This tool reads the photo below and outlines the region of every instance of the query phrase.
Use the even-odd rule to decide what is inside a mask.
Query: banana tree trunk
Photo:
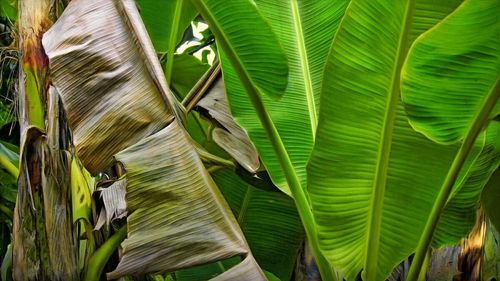
[[[13,227],[13,280],[78,280],[77,239],[74,234],[71,212],[71,196],[68,172],[69,155],[67,151],[69,142],[68,134],[62,112],[59,108],[59,98],[55,90],[49,91],[48,70],[48,61],[41,44],[42,35],[50,26],[51,5],[55,1],[45,0],[20,0],[18,25],[19,31],[19,48],[21,52],[18,101],[19,119],[21,135],[20,174],[18,180],[18,195],[14,214]]]

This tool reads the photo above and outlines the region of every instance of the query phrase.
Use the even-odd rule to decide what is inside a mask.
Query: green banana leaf
[[[276,100],[266,96],[261,97],[266,108],[279,133],[303,186],[306,186],[306,165],[314,142],[319,106],[319,95],[323,75],[322,71],[325,63],[327,54],[338,24],[349,1],[345,0],[325,1],[259,0],[255,2],[259,10],[269,23],[276,34],[288,57],[289,73],[289,79],[288,86],[282,99]],[[243,126],[256,146],[263,163],[270,174],[274,184],[287,194],[291,194],[281,167],[275,156],[272,146],[247,94],[226,57],[227,54],[220,53],[225,84],[232,113],[239,124]]]
[[[174,55],[178,44],[183,37],[185,31],[197,14],[197,11],[189,0],[137,0],[137,5],[149,35],[157,53],[167,53],[166,65],[164,71],[167,84],[171,85],[173,73]]]
[[[459,146],[443,146],[428,140],[410,127],[400,99],[399,83],[401,69],[409,48],[416,37],[432,27],[456,8],[460,1],[442,1],[438,4],[433,1],[378,1],[352,1],[338,29],[325,70],[317,138],[308,168],[308,189],[317,225],[321,248],[334,267],[350,280],[354,280],[363,269],[364,280],[384,280],[393,268],[413,252],[416,247],[443,180]],[[465,180],[466,172],[483,149],[484,139],[480,139],[468,159],[456,185]],[[435,234],[442,240],[456,241],[466,233]],[[477,182],[476,188],[481,188],[489,175],[486,171],[480,174],[485,178]],[[469,205],[461,207],[474,212]],[[462,223],[453,220],[447,223]]]
[[[465,138],[467,131],[486,102],[492,107],[497,103],[500,95],[500,22],[498,18],[500,11],[500,2],[496,0],[467,0],[451,15],[434,28],[416,40],[410,51],[402,73],[402,99],[410,122],[415,129],[435,141],[448,144],[457,142]],[[500,111],[499,103],[493,116],[499,115]],[[486,101],[490,95],[492,100]]]
[[[181,40],[186,29],[197,14],[196,10],[189,0],[136,0],[137,7],[155,49],[159,53],[167,53],[171,45],[174,51],[176,46]]]
[[[288,68],[285,57],[275,36],[268,24],[260,14],[252,1],[246,0],[240,0],[226,1],[222,6],[219,0],[192,0],[192,2],[209,25],[217,40],[218,47],[226,50],[229,57],[244,81],[244,85],[248,88],[277,99],[282,96],[288,82]]]
[[[290,280],[299,250],[304,238],[304,234],[301,223],[293,202],[290,198],[275,191],[267,191],[255,187],[244,181],[231,170],[227,169],[213,173],[213,177],[234,213],[256,259],[261,267],[277,276],[281,280]]]
[[[481,152],[468,171],[464,171],[468,174],[461,182],[457,182],[440,218],[433,240],[433,246],[438,247],[444,245],[451,245],[455,243],[457,234],[464,235],[468,233],[476,221],[476,214],[473,210],[477,208],[481,199],[488,191],[488,183],[495,177],[494,173],[500,164],[500,122],[491,122],[486,131],[484,138],[478,139],[478,145],[483,142]],[[489,200],[495,198],[495,194],[490,193],[488,196],[493,196]]]
[[[174,61],[172,73],[172,80],[171,87],[179,96],[183,98],[189,93],[192,88],[209,68],[210,66],[201,62],[201,61],[194,56],[186,54],[182,54],[178,55],[174,55]]]
[[[14,22],[16,20],[17,14],[17,0],[0,0],[0,16],[4,17]]]

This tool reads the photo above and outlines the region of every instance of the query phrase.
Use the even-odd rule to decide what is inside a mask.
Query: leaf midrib
[[[304,89],[306,97],[311,127],[312,132],[313,140],[315,139],[316,130],[318,121],[317,120],[317,112],[315,104],[313,87],[312,86],[312,81],[310,73],[307,52],[302,28],[302,24],[299,10],[297,0],[291,0],[290,2],[292,13],[293,24],[295,36],[297,47],[297,51],[299,56],[301,69],[301,74],[303,79],[304,85]]]
[[[366,280],[376,280],[378,265],[380,238],[383,204],[391,149],[400,89],[399,84],[400,73],[407,53],[409,49],[408,42],[408,37],[411,27],[413,13],[415,6],[415,0],[410,0],[407,5],[397,50],[397,58],[394,63],[392,77],[392,83],[389,91],[390,95],[387,102],[379,148],[376,170],[369,211],[369,217],[367,237],[367,244],[364,265]]]

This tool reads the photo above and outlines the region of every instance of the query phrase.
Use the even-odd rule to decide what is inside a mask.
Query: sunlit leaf
[[[261,97],[271,118],[277,129],[303,186],[306,186],[306,166],[314,141],[318,115],[320,87],[323,77],[323,70],[327,55],[337,27],[349,0],[323,1],[257,0],[256,4],[276,34],[288,57],[289,75],[288,85],[283,97],[279,101],[263,95]],[[224,54],[220,54],[225,84],[232,113],[237,121],[247,132],[257,148],[261,158],[273,181],[284,193],[290,194],[283,171],[276,158],[270,141],[267,137],[245,89],[239,80],[237,74]]]
[[[414,39],[444,18],[456,8],[460,1],[444,1],[437,4],[433,1],[352,1],[336,35],[325,71],[317,136],[309,167],[308,186],[313,209],[318,227],[321,248],[335,268],[352,280],[361,272],[366,280],[384,280],[392,269],[415,250],[439,190],[459,146],[443,146],[430,141],[410,127],[400,99],[399,74],[409,48]],[[457,183],[456,190],[473,161],[483,148],[484,138],[478,141]],[[464,235],[462,227],[460,233],[446,233],[446,242],[457,241]],[[474,212],[475,206],[459,206],[466,212]],[[479,173],[487,179],[488,173]]]
[[[500,11],[500,2],[496,0],[467,0],[451,15],[436,27],[417,39],[409,52],[402,75],[402,100],[405,106],[410,122],[415,129],[433,140],[446,144],[458,142],[464,138],[467,130],[489,96],[497,96],[490,101],[492,107],[496,104],[500,95],[500,22],[498,18]]]

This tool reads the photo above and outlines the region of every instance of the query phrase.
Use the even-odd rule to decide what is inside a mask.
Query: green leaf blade
[[[498,87],[500,74],[500,22],[497,17],[500,12],[500,3],[494,0],[482,1],[470,0],[465,2],[453,14],[437,26],[423,35],[416,41],[409,54],[402,76],[402,98],[413,128],[435,141],[446,144],[455,143],[463,139],[467,130],[471,126],[472,120],[490,91],[500,91]]]
[[[233,171],[226,170],[214,173],[213,177],[234,213],[256,260],[263,269],[271,272],[282,280],[290,280],[295,265],[298,252],[304,238],[304,232],[297,212],[291,198],[278,192],[259,189],[242,180]]]
[[[316,141],[308,169],[308,188],[318,226],[321,248],[333,266],[351,281],[364,269],[363,275],[366,280],[384,280],[397,264],[414,251],[440,186],[458,146],[443,147],[428,140],[413,130],[408,124],[404,109],[399,99],[399,74],[410,45],[419,32],[430,28],[456,7],[459,1],[436,6],[436,11],[429,11],[430,1],[352,1],[337,32],[325,70],[319,122]],[[437,163],[432,165],[423,165],[423,163]],[[412,171],[419,171],[418,176]]]
[[[145,26],[147,30],[155,49],[159,53],[166,53],[169,49],[171,38],[175,49],[175,45],[177,45],[181,39],[185,30],[190,24],[197,14],[196,10],[189,0],[136,0],[137,5]],[[176,16],[175,12],[178,5],[180,5],[180,14]],[[178,20],[177,24],[173,24],[176,17]],[[175,26],[177,29],[173,30]]]
[[[259,10],[268,21],[284,49],[288,58],[289,66],[289,83],[283,98],[277,101],[265,96],[261,97],[272,119],[276,126],[302,184],[306,186],[306,165],[313,145],[319,102],[320,87],[323,76],[323,69],[331,42],[337,27],[349,1],[345,0],[331,1],[312,1],[296,3],[288,0],[274,1],[260,0],[256,2]],[[221,64],[223,68],[224,78],[232,112],[238,122],[246,129],[257,148],[264,164],[269,172],[274,184],[287,194],[291,194],[280,166],[275,157],[272,147],[245,91],[238,80],[235,72],[231,67],[225,56],[221,54]],[[301,26],[296,26],[299,21]],[[301,132],[299,137],[296,132]]]
[[[194,4],[212,29],[219,45],[230,58],[231,62],[238,72],[244,83],[249,87],[254,87],[260,91],[274,98],[278,98],[283,94],[288,82],[288,69],[286,57],[283,53],[280,45],[267,23],[260,14],[253,3],[247,0],[227,1],[222,6],[218,0],[193,0]]]

